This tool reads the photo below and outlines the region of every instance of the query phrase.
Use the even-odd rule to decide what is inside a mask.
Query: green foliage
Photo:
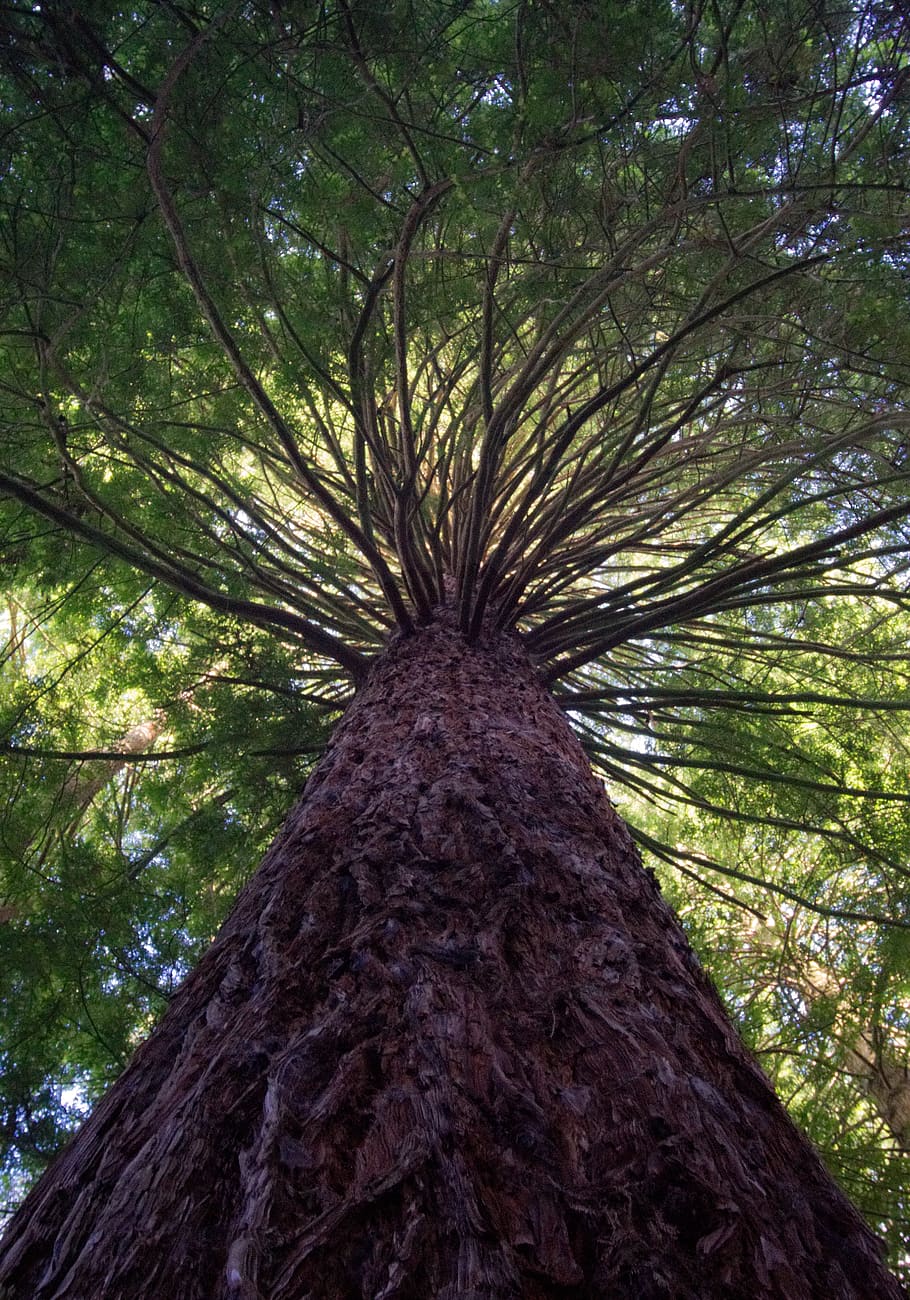
[[[456,602],[465,636],[517,627],[563,700],[644,845],[666,865],[667,885],[740,1023],[847,1186],[906,1258],[900,1144],[856,1058],[859,1040],[874,1043],[880,1075],[907,1058],[907,713],[908,389],[907,288],[908,28],[897,6],[857,4],[500,3],[494,0],[249,4],[240,9],[148,4],[122,11],[98,1],[77,8],[10,3],[4,11],[0,167],[0,542],[7,606],[0,704],[0,964],[9,977],[0,1108],[12,1191],[55,1148],[78,1106],[99,1093],[212,933],[279,823],[344,701],[391,630],[407,631],[443,598]]]
[[[0,967],[4,971],[2,1122],[5,1144],[0,1176],[15,1188],[25,1171],[41,1169],[85,1106],[113,1079],[193,962],[210,942],[240,887],[271,840],[327,735],[334,710],[308,700],[286,648],[266,634],[233,628],[167,595],[99,580],[96,566],[71,588],[31,591],[22,584],[8,599],[8,643],[2,686],[2,723],[7,755],[0,782]]]

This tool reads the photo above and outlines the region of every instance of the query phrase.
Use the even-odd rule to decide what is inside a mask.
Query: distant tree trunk
[[[865,1030],[858,1035],[853,1043],[845,1048],[846,1065],[872,1100],[878,1114],[883,1120],[893,1136],[905,1151],[910,1151],[910,1067],[890,1055],[875,1033]]]
[[[562,716],[513,638],[469,650],[444,615],[389,649],[347,712],[307,790],[208,954],[177,994],[162,1024],[27,1201],[8,1231],[0,1269],[1,1295],[31,1300],[462,1300],[787,1298],[898,1297],[904,1293],[883,1267],[877,1242],[792,1125],[743,1046]]]
[[[845,1066],[900,1146],[910,1151],[910,1067],[901,1060],[874,1025],[867,1025],[858,1030],[844,1027],[836,1015],[832,1027],[841,1046]],[[802,952],[798,957],[789,944],[781,957],[781,938],[770,925],[750,924],[747,941],[747,947],[775,953],[778,978],[793,984],[809,1008],[821,998],[829,998],[836,1007],[844,991],[836,976],[820,962]]]
[[[122,759],[88,759],[81,762],[67,777],[62,788],[61,801],[70,821],[70,829],[77,824],[96,797],[127,764],[130,758],[148,751],[160,735],[164,725],[164,711],[158,711],[155,716],[130,728],[111,748],[123,755]]]

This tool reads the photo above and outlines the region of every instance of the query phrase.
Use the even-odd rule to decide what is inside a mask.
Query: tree
[[[38,1295],[157,1294],[177,1276],[184,1295],[350,1295],[896,1295],[870,1236],[787,1121],[743,1049],[541,681],[556,689],[604,774],[649,799],[682,798],[749,827],[805,832],[853,853],[863,903],[848,908],[759,871],[750,879],[818,912],[896,931],[910,927],[900,866],[824,810],[835,797],[902,806],[900,792],[822,773],[798,733],[805,710],[851,717],[907,706],[878,628],[905,607],[907,369],[903,362],[907,24],[887,7],[634,5],[404,4],[385,12],[341,2],[234,9],[7,8],[5,415],[5,546],[39,601],[72,605],[97,570],[112,603],[158,625],[128,656],[141,659],[176,626],[212,628],[204,671],[179,663],[156,708],[181,700],[200,677],[235,677],[244,638],[289,674],[283,685],[331,711],[355,685],[354,701],[289,821],[207,956],[174,997],[162,1024],[10,1227],[0,1279]],[[60,755],[120,763],[117,746],[35,744],[31,691],[11,703],[10,751],[27,764]],[[799,811],[740,808],[679,778],[690,767],[711,779],[780,782]],[[873,695],[790,684],[849,654],[881,683]],[[789,739],[730,756],[726,719],[770,713]],[[686,871],[740,870],[681,846],[671,852]],[[833,608],[867,644],[850,652],[826,616]],[[643,827],[638,835],[659,854],[672,849]]]

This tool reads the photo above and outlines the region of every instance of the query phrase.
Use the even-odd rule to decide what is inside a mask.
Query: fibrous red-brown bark
[[[495,1300],[506,1297],[839,1300],[903,1295],[883,1266],[876,1240],[830,1180],[744,1049],[565,721],[513,638],[469,649],[443,617],[394,646],[377,665],[344,719],[302,799],[207,956],[176,996],[162,1024],[27,1202],[8,1232],[0,1269],[3,1295],[42,1300]]]

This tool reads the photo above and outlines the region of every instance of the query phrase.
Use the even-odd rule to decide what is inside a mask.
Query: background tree
[[[407,633],[447,597],[467,638],[516,626],[647,845],[683,872],[695,926],[721,980],[739,949],[759,973],[730,999],[767,1051],[830,1025],[848,1053],[873,1028],[886,1061],[903,1057],[906,809],[902,739],[906,526],[906,22],[882,6],[691,6],[403,5],[385,13],[347,4],[226,10],[7,7],[4,148],[4,548],[10,574],[5,940],[13,971],[7,1133],[19,1132],[14,1174],[55,1145],[63,1082],[96,1092],[175,984],[269,838],[330,722],[393,627]],[[851,1167],[858,1147],[829,1132],[845,1181],[900,1240],[903,1195],[880,1154]],[[794,934],[811,925],[811,959],[851,988],[853,1030],[825,987],[821,1010],[792,961]],[[770,985],[741,908],[788,936]],[[123,739],[153,718],[162,726],[155,747],[119,768]],[[846,1093],[866,1136],[877,1115],[842,1053]]]

